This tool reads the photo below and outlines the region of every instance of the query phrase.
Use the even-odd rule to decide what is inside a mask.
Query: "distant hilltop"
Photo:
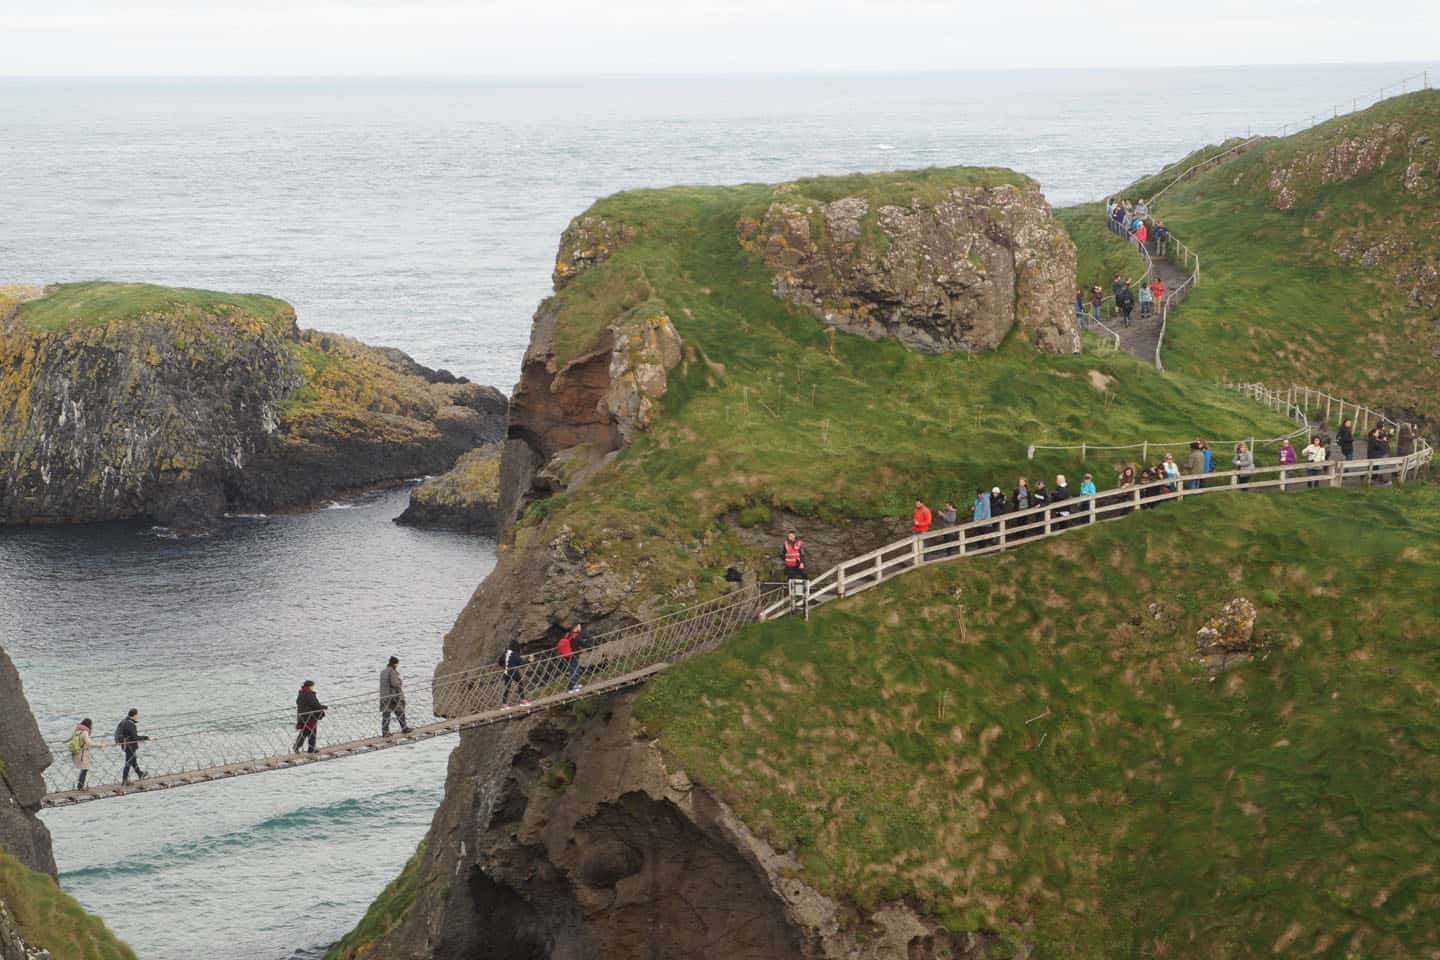
[[[0,286],[0,524],[50,524],[142,518],[176,526],[200,526],[228,511],[270,510],[303,505],[341,490],[445,470],[465,451],[503,435],[507,401],[499,391],[421,366],[398,350],[372,347],[349,338],[299,329],[292,306],[276,298],[129,283],[91,282],[42,287]]]

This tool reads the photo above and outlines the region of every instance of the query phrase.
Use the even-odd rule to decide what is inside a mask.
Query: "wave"
[[[355,509],[355,504],[351,503],[343,503],[332,500],[327,500],[322,508],[328,510],[344,510]]]
[[[207,860],[224,858],[243,848],[248,852],[267,847],[283,850],[301,835],[307,840],[322,840],[335,833],[351,836],[366,833],[366,823],[392,823],[397,809],[432,809],[437,798],[432,790],[418,786],[408,786],[373,795],[299,807],[276,814],[255,824],[239,825],[215,835],[190,838],[163,845],[123,860],[61,872],[62,883],[112,879],[159,874],[178,865],[194,866]]]
[[[243,513],[245,512],[235,513],[228,512],[223,515],[227,519],[256,520],[264,520],[269,519],[269,515],[264,513]]]

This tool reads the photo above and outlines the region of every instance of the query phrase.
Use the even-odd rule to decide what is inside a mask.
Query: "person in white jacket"
[[[1309,444],[1302,453],[1304,457],[1312,466],[1307,470],[1312,477],[1321,474],[1323,470],[1320,465],[1327,461],[1328,451],[1319,435],[1313,436]],[[1319,487],[1319,481],[1312,480],[1307,484],[1311,488]]]
[[[91,719],[86,718],[77,725],[69,742],[73,765],[78,771],[77,790],[85,789],[91,762],[91,750],[100,746],[92,739],[93,723]]]

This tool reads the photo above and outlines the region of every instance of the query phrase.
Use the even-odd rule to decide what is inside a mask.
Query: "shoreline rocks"
[[[413,489],[408,506],[394,521],[398,524],[430,529],[446,529],[478,534],[494,535],[498,528],[499,469],[502,446],[498,443],[485,445],[463,454],[449,471],[441,475],[429,478]]]

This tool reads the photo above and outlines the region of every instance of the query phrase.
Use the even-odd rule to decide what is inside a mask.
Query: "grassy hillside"
[[[1131,358],[1106,354],[1043,356],[1013,336],[995,354],[930,356],[828,330],[812,315],[775,298],[765,265],[736,242],[737,221],[775,197],[869,195],[894,200],[910,185],[918,196],[934,193],[943,177],[965,186],[992,173],[958,169],[806,181],[798,188],[757,185],[634,191],[601,200],[587,215],[625,224],[635,236],[604,263],[571,281],[553,299],[558,339],[578,356],[607,321],[630,314],[668,314],[686,343],[686,360],[672,374],[663,418],[611,466],[579,490],[532,506],[531,517],[555,516],[571,527],[578,541],[619,568],[641,568],[651,587],[718,577],[746,549],[715,522],[735,511],[758,523],[779,506],[826,520],[908,516],[915,497],[968,504],[978,484],[1013,483],[1016,475],[1078,474],[1078,460],[1057,457],[1026,461],[1029,443],[1127,442],[1133,439],[1224,438],[1283,432],[1284,423],[1197,378],[1159,376]],[[1110,464],[1093,460],[1087,465],[1105,483]],[[656,536],[664,539],[663,564],[656,562]]]
[[[19,321],[35,330],[47,332],[101,325],[149,316],[176,316],[190,310],[214,316],[246,316],[270,323],[286,323],[293,320],[293,312],[284,301],[257,294],[233,294],[194,289],[165,287],[147,284],[95,281],[57,285],[48,289],[43,297],[19,303],[16,314]]]
[[[30,946],[47,949],[54,960],[135,960],[135,954],[112,934],[100,919],[85,913],[78,903],[61,891],[51,877],[30,870],[8,854],[0,850],[0,897],[9,907],[20,934]]]
[[[1159,203],[1159,213],[1175,233],[1202,256],[1202,285],[1167,328],[1166,367],[1204,379],[1255,379],[1312,384],[1388,406],[1397,412],[1413,411],[1433,426],[1440,424],[1440,198],[1440,91],[1424,91],[1392,100],[1246,152],[1168,191]],[[1140,197],[1161,182],[1151,177],[1120,193]],[[1097,205],[1066,212],[1069,218],[1098,219]],[[1094,248],[1093,238],[1072,232],[1081,245]]]
[[[809,883],[862,904],[904,897],[960,929],[989,928],[1048,957],[1257,957],[1286,952],[1323,957],[1417,957],[1440,951],[1440,880],[1432,861],[1440,824],[1440,656],[1433,642],[1440,624],[1440,489],[1413,487],[1384,492],[1214,497],[1173,505],[1007,554],[931,568],[800,619],[754,627],[719,652],[683,664],[648,687],[640,712],[666,751],[775,844],[797,852]],[[1254,660],[1214,680],[1196,661],[1195,631],[1235,595],[1254,600],[1264,649]]]

